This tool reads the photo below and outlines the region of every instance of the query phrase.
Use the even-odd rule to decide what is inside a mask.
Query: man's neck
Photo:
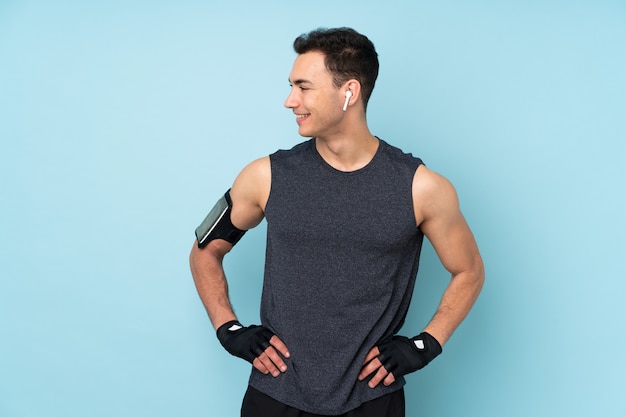
[[[338,170],[346,172],[354,171],[365,167],[372,159],[376,153],[379,145],[379,140],[369,132],[366,128],[364,131],[341,135],[337,135],[332,138],[316,138],[315,142],[317,151],[326,162],[333,167]]]

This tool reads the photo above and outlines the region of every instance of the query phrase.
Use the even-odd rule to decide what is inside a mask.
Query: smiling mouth
[[[303,123],[310,115],[311,114],[295,114],[296,116],[296,121],[299,125]]]

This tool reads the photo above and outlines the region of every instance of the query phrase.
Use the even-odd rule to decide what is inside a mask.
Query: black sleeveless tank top
[[[315,414],[340,414],[357,407],[362,403],[399,389],[405,384],[402,378],[389,387],[368,388],[367,381],[356,381],[366,353],[379,341],[392,336],[402,326],[408,310],[416,278],[423,235],[416,225],[412,197],[412,183],[415,172],[422,161],[380,140],[376,154],[366,167],[352,172],[338,171],[325,162],[315,148],[315,138],[286,151],[282,150],[270,155],[272,176],[270,195],[266,206],[267,234],[266,259],[260,320],[284,341],[292,356],[287,361],[288,371],[276,378],[253,370],[249,383],[256,389],[287,405]]]

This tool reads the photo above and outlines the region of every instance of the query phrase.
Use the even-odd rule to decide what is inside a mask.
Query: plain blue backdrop
[[[372,38],[380,55],[381,73],[367,113],[373,133],[417,156],[454,183],[487,265],[487,284],[473,311],[435,362],[407,379],[408,416],[626,416],[624,337],[626,170],[626,4],[622,1],[318,1],[314,2],[192,1],[0,1],[0,417],[237,416],[249,371],[247,364],[222,351],[194,289],[187,261],[195,227],[248,161],[301,142],[292,113],[281,106],[289,91],[287,79],[295,55],[290,46],[296,35],[320,26],[351,26]],[[226,261],[233,303],[242,322],[257,323],[264,253],[264,224],[242,239]],[[430,245],[425,246],[413,304],[403,333],[417,334],[429,319],[448,280]]]

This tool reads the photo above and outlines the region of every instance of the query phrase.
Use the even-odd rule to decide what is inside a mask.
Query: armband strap
[[[230,217],[232,206],[232,201],[230,197],[230,188],[217,202],[201,224],[196,228],[195,233],[199,248],[205,247],[211,240],[218,239],[223,239],[234,245],[239,241],[246,231],[239,229],[232,224]]]

